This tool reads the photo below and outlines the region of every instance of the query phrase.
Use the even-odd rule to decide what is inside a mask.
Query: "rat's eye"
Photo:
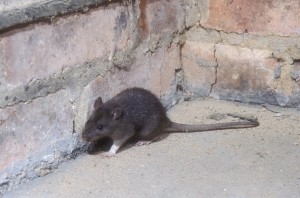
[[[104,125],[99,124],[97,127],[97,129],[102,130],[103,126]]]

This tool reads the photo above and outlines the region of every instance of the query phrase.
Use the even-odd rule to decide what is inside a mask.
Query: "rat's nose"
[[[85,141],[87,141],[87,138],[86,133],[83,132],[82,135],[82,139]]]

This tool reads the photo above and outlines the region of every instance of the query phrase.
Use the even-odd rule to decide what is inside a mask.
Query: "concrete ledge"
[[[97,6],[98,5],[109,0],[71,0],[67,1],[61,0],[44,0],[37,2],[33,2],[26,5],[22,5],[10,6],[8,9],[2,8],[2,11],[0,13],[0,32],[3,32],[13,27],[35,21],[46,19],[50,19],[55,16],[69,13],[74,12],[80,10],[85,11],[86,8],[93,6]]]

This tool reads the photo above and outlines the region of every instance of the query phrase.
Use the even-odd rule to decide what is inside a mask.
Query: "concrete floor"
[[[224,117],[222,113],[236,113],[257,115],[261,125],[257,128],[182,134],[172,134],[160,141],[147,146],[124,148],[115,158],[102,158],[98,155],[90,155],[84,154],[76,159],[63,164],[51,174],[37,179],[25,185],[14,191],[8,193],[3,197],[8,198],[16,197],[20,198],[27,197],[73,197],[152,197],[254,197],[300,197],[300,112],[295,110],[272,107],[267,108],[213,100],[199,100],[195,101],[184,102],[177,105],[169,111],[170,118],[174,121],[185,123],[205,123],[226,122],[234,119],[227,116]]]

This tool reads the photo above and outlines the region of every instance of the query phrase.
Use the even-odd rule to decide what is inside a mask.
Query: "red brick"
[[[216,44],[216,57],[218,61],[217,78],[217,82],[214,86],[214,91],[217,92],[223,90],[236,90],[247,93],[248,92],[254,91],[258,93],[261,91],[265,91],[272,87],[274,83],[274,71],[278,65],[276,59],[272,58],[272,54],[270,51],[257,49],[252,50],[247,48],[226,45]]]
[[[24,83],[28,83],[32,79],[38,79],[47,77],[59,72],[64,68],[90,61],[96,58],[107,57],[107,59],[116,46],[117,50],[126,46],[128,38],[130,23],[128,19],[126,8],[114,4],[107,7],[100,8],[85,14],[78,14],[59,19],[51,24],[45,24],[39,23],[28,27],[24,29],[17,29],[2,36],[0,43],[3,49],[4,63],[4,76],[5,80],[9,85],[14,86]]]
[[[183,67],[186,83],[187,88],[192,91],[204,96],[208,96],[211,86],[215,81],[216,74],[215,74],[217,63],[214,54],[215,48],[213,43],[204,43],[193,41],[186,41],[182,49],[182,61]]]
[[[179,2],[177,1],[173,1],[163,0],[159,1],[153,0],[141,0],[139,4],[140,11],[140,15],[139,24],[142,35],[154,34],[163,33],[161,32],[171,31],[171,32],[180,30],[184,28],[184,11]]]
[[[208,13],[208,17],[201,22],[203,26],[215,29],[223,30],[227,32],[235,32],[239,33],[246,32],[250,32],[268,34],[285,35],[283,36],[296,35],[300,35],[300,19],[300,5],[298,0],[283,1],[279,0],[268,1],[254,0],[255,1],[237,0],[234,1],[230,0],[226,0],[222,1],[216,0],[211,0]]]

